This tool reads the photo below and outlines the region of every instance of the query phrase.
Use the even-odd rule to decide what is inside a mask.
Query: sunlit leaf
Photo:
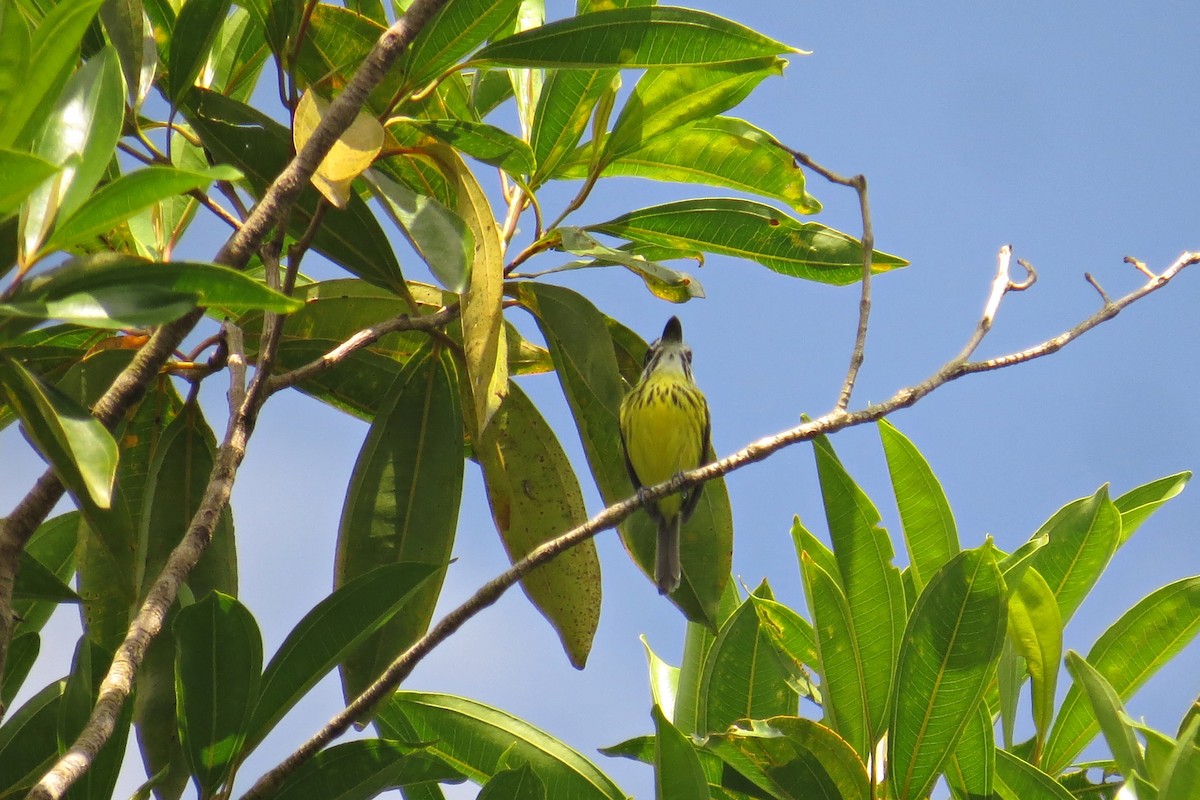
[[[369,167],[382,148],[384,140],[384,129],[374,116],[360,111],[350,125],[334,143],[313,174],[311,181],[327,200],[339,209],[346,207],[350,199],[352,181]],[[303,149],[320,123],[328,114],[329,102],[308,88],[302,96],[294,114],[293,139],[297,152]]]
[[[463,293],[469,282],[474,255],[474,236],[463,218],[431,197],[417,193],[380,172],[373,170],[367,174],[367,179],[383,203],[383,207],[444,288],[455,293]]]

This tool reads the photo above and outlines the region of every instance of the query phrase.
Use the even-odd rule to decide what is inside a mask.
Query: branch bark
[[[891,398],[850,413],[839,405],[822,416],[785,431],[759,439],[725,458],[683,473],[604,509],[585,523],[536,548],[504,572],[481,587],[471,597],[440,620],[429,632],[391,663],[381,676],[308,740],[260,778],[240,800],[262,800],[277,790],[288,776],[345,731],[368,710],[396,689],[424,657],[473,617],[496,602],[508,590],[531,571],[574,546],[616,525],[649,501],[713,479],[762,460],[791,445],[882,418],[895,411],[910,406],[948,382],[970,374],[1000,369],[1049,355],[1121,311],[1125,307],[1164,286],[1184,268],[1200,262],[1200,252],[1185,252],[1167,269],[1141,287],[1100,310],[1066,332],[1020,352],[981,361],[968,361],[989,330],[1003,298],[1010,292],[1022,291],[1033,285],[1035,274],[1030,266],[1020,261],[1027,274],[1023,281],[1014,281],[1010,275],[1011,249],[1007,244],[1000,250],[997,272],[978,324],[961,353],[920,384],[898,390]]]
[[[181,543],[174,549],[129,628],[100,687],[97,703],[78,738],[26,796],[30,800],[57,800],[84,774],[111,735],[121,708],[126,701],[148,647],[176,599],[180,585],[209,544],[215,524],[227,502],[248,440],[265,397],[266,374],[257,374],[249,392],[232,415],[202,502]],[[213,261],[231,266],[242,267],[271,231],[282,223],[299,193],[336,140],[349,127],[372,91],[424,26],[448,0],[415,0],[406,13],[382,36],[300,153],[278,177],[239,229],[227,241]],[[127,393],[118,393],[111,404],[98,403],[96,415],[112,413],[114,421],[130,407],[170,354],[201,317],[200,308],[164,329],[171,333],[155,337],[163,347],[179,334],[162,355],[158,350],[135,358],[135,363],[143,362],[145,372],[119,376],[110,393],[120,384],[131,386]],[[12,532],[7,524],[0,539],[0,557],[12,551],[16,554],[53,505],[42,503],[23,518],[22,527]],[[3,547],[9,539],[22,542],[19,548]],[[11,612],[11,579],[7,587],[7,605]],[[11,634],[11,613],[6,616],[8,629],[5,646]],[[5,598],[0,594],[0,613],[4,610]],[[0,573],[0,593],[6,590]],[[271,364],[270,356],[259,363]],[[15,580],[15,558],[11,570]]]

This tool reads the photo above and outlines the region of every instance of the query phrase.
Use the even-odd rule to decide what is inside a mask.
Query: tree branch
[[[148,647],[176,599],[179,586],[207,548],[219,516],[226,504],[251,431],[266,393],[251,391],[231,418],[202,502],[180,544],[174,549],[129,628],[100,687],[98,699],[90,717],[76,741],[27,795],[28,800],[58,800],[84,772],[112,734],[120,710],[129,694]],[[310,140],[273,183],[239,229],[227,241],[214,260],[225,265],[242,267],[270,231],[283,222],[297,196],[338,137],[349,127],[372,90],[424,26],[448,0],[415,0],[404,15],[382,35],[342,94],[336,98]],[[137,357],[153,367],[148,376],[131,377],[141,388],[135,391],[138,396],[203,312],[200,308],[162,330],[183,328],[157,364],[140,352]],[[11,607],[11,580],[6,599],[0,595],[0,612]],[[126,398],[113,406],[126,410],[135,398]],[[40,520],[33,522],[22,541],[26,541]],[[97,406],[97,417],[107,408],[103,399]],[[110,389],[110,393],[127,377],[124,372]],[[11,635],[11,612],[6,623]],[[6,524],[3,538],[9,538],[9,528]],[[0,575],[0,593],[5,589]]]
[[[647,502],[712,479],[762,460],[791,445],[882,418],[895,411],[910,406],[944,384],[968,374],[1007,367],[1053,353],[1092,328],[1115,316],[1120,310],[1165,285],[1186,266],[1200,262],[1200,252],[1183,253],[1173,265],[1139,289],[1108,305],[1070,330],[1027,350],[985,361],[971,362],[967,360],[989,331],[1003,297],[1011,291],[1021,291],[1032,286],[1035,276],[1031,267],[1019,261],[1028,272],[1025,281],[1012,281],[1009,272],[1011,249],[1007,244],[1000,252],[998,268],[982,316],[964,350],[921,384],[901,389],[890,398],[851,413],[839,406],[822,416],[785,431],[759,439],[739,451],[717,461],[683,473],[604,509],[585,523],[540,546],[485,585],[447,615],[387,667],[380,677],[299,748],[261,777],[240,800],[261,800],[274,792],[292,772],[344,732],[368,710],[397,688],[425,656],[474,616],[497,601],[508,590],[531,571],[578,544],[618,524]]]

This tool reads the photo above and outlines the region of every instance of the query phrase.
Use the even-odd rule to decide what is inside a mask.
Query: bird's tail
[[[655,571],[655,578],[659,593],[665,595],[672,593],[679,586],[681,579],[680,539],[681,535],[681,514],[676,514],[669,518],[659,519]]]

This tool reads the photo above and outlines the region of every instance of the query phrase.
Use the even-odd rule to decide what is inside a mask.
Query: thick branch
[[[1020,291],[1032,285],[1033,269],[1022,263],[1028,273],[1025,281],[1014,282],[1008,274],[1011,251],[1007,246],[1001,250],[998,271],[982,316],[965,349],[924,382],[898,391],[889,399],[854,412],[838,407],[818,418],[772,436],[765,437],[716,462],[683,473],[666,482],[643,490],[640,494],[611,505],[585,523],[544,544],[475,592],[469,599],[442,618],[429,632],[391,663],[382,675],[306,742],[258,780],[241,800],[260,800],[272,794],[292,772],[344,732],[357,719],[398,687],[424,657],[474,616],[497,601],[510,588],[531,571],[578,544],[618,524],[646,502],[721,476],[767,457],[791,445],[882,418],[895,411],[910,406],[944,384],[971,373],[999,369],[1053,353],[1087,331],[1116,315],[1121,309],[1165,285],[1186,266],[1200,262],[1200,253],[1183,253],[1172,266],[1139,289],[1113,302],[1065,333],[1019,353],[979,362],[966,361],[990,329],[1001,299],[1010,291]]]
[[[58,800],[87,769],[111,734],[150,643],[176,599],[179,586],[207,548],[218,517],[226,504],[265,393],[251,391],[239,410],[233,414],[201,505],[180,544],[175,548],[130,627],[100,687],[99,698],[88,721],[75,743],[27,795],[31,800]],[[416,35],[447,0],[416,0],[401,19],[385,32],[341,95],[336,99],[304,148],[279,176],[243,224],[221,249],[214,261],[233,266],[243,266],[271,230],[283,222],[298,194],[339,136],[349,127],[370,93]],[[200,310],[188,315],[188,331],[200,317]],[[144,387],[165,361],[166,355],[140,385]],[[7,602],[11,609],[11,585]]]

